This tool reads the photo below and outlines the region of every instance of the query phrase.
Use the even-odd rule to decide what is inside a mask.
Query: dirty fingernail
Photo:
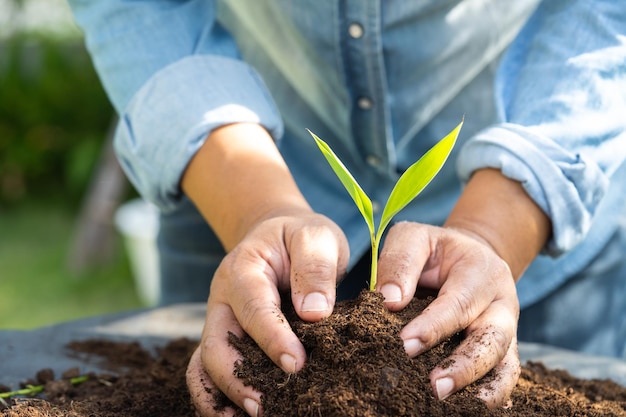
[[[435,384],[436,386],[436,392],[438,400],[443,400],[449,396],[453,392],[454,388],[454,381],[451,377],[446,377],[437,380]]]
[[[423,344],[420,340],[416,339],[410,339],[404,341],[404,346],[405,350],[408,355],[408,356],[412,357],[422,352],[424,348]]]
[[[326,296],[324,294],[317,292],[312,292],[305,297],[302,303],[301,311],[306,312],[317,312],[324,311],[328,310],[329,306]]]
[[[291,355],[289,354],[282,354],[280,358],[280,362],[282,369],[290,373],[295,373],[296,371],[297,360]]]
[[[250,416],[254,417],[258,417],[259,413],[259,406],[258,402],[253,399],[249,398],[245,398],[243,402],[243,406],[245,410]]]
[[[384,295],[384,301],[389,302],[398,302],[402,300],[402,293],[400,287],[394,284],[385,284],[380,288],[380,292]]]

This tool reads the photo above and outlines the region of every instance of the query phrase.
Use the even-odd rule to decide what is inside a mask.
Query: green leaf
[[[370,199],[362,189],[356,180],[337,156],[331,149],[329,145],[312,132],[307,129],[314,139],[331,167],[354,201],[365,220],[373,238],[375,232],[374,227],[374,222],[372,204]]]
[[[378,251],[383,232],[394,216],[414,199],[425,188],[441,169],[448,157],[455,143],[463,123],[462,120],[457,127],[435,145],[421,158],[407,169],[395,185],[386,203],[378,230],[375,229],[372,206],[371,201],[348,170],[327,144],[313,133],[307,129],[315,140],[319,148],[338,177],[354,201],[366,221],[370,231],[372,254],[372,265],[370,279],[370,290],[374,291],[376,286]]]
[[[386,203],[375,240],[379,241],[383,232],[393,217],[411,202],[414,198],[418,196],[437,174],[445,163],[455,143],[464,121],[461,121],[457,127],[435,145],[416,162],[407,169],[400,178],[394,187]]]

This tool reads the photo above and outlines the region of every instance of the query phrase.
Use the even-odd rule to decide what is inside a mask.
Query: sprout
[[[438,173],[448,157],[453,147],[463,123],[461,120],[458,126],[436,144],[416,162],[407,169],[396,183],[385,205],[380,223],[376,229],[375,225],[372,206],[372,202],[346,167],[325,142],[309,130],[315,141],[333,170],[352,198],[365,220],[369,229],[372,249],[372,261],[370,281],[370,290],[374,291],[376,286],[379,245],[384,231],[393,217],[419,195],[422,191]]]
[[[5,399],[8,399],[17,396],[34,396],[44,391],[45,389],[45,385],[30,385],[30,384],[23,388],[15,391],[3,392],[0,393],[0,401],[6,405]],[[84,382],[89,379],[89,375],[83,375],[85,376],[80,376],[69,379],[69,381],[72,385],[76,385]]]

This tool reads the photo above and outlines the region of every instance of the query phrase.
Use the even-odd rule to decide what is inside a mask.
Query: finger
[[[397,311],[405,307],[414,296],[417,284],[423,268],[432,252],[428,235],[424,226],[413,222],[402,222],[395,225],[389,230],[379,258],[377,280],[377,291],[383,294],[387,308],[393,311]]]
[[[404,341],[404,345],[408,355],[413,357],[431,348],[456,333],[466,328],[488,305],[488,301],[470,297],[476,292],[464,287],[463,292],[453,291],[446,292],[442,290],[439,294],[421,314],[406,325],[400,332],[400,336]]]
[[[202,368],[206,370],[208,380],[204,377],[200,371],[196,371],[196,376],[203,378],[204,383],[209,385],[213,384],[232,401],[241,408],[247,411],[249,415],[254,416],[260,415],[261,394],[245,384],[234,376],[234,364],[242,359],[239,353],[230,344],[228,340],[229,331],[242,338],[244,333],[235,318],[229,306],[221,303],[215,303],[210,301],[207,310],[207,317],[200,347]],[[205,396],[201,396],[198,401],[206,401]]]
[[[518,349],[517,339],[513,338],[505,357],[494,369],[495,374],[494,378],[487,381],[481,385],[478,397],[484,400],[490,408],[510,405],[510,397],[518,381],[521,371],[521,367]]]
[[[292,301],[296,311],[303,320],[316,321],[329,316],[332,312],[335,301],[337,280],[346,272],[349,253],[348,245],[342,233],[324,224],[317,227],[311,227],[303,228],[293,232],[287,242],[290,254],[291,266],[291,289]]]
[[[252,337],[258,345],[276,365],[282,368],[285,372],[294,373],[301,369],[305,361],[306,353],[300,341],[292,330],[282,312],[280,295],[276,286],[276,278],[271,276],[272,272],[265,266],[250,265],[246,268],[238,269],[228,278],[229,282],[227,294],[228,300],[226,304],[243,331]],[[208,323],[218,324],[220,317],[206,319]]]
[[[492,258],[491,262],[480,259],[484,254],[480,253],[468,261],[458,260],[450,267],[443,265],[441,269],[441,275],[448,273],[436,299],[417,317],[405,326],[400,335],[405,342],[405,347],[409,356],[414,356],[430,348],[454,334],[465,329],[485,311],[498,297],[503,297],[504,305],[517,306],[515,284],[505,263]],[[450,254],[446,253],[440,256],[446,257]],[[453,260],[454,255],[448,257]],[[511,315],[516,313],[511,310]]]
[[[205,370],[201,358],[201,349],[199,346],[192,356],[188,365],[186,373],[186,380],[192,403],[197,415],[203,417],[231,417],[235,415],[236,411],[231,407],[227,407],[222,410],[217,410],[214,395],[218,389]]]
[[[499,364],[504,359],[515,336],[515,317],[511,315],[509,310],[503,302],[496,302],[467,329],[465,339],[445,361],[431,372],[431,379],[435,393],[440,400],[446,398],[454,392],[480,379]]]

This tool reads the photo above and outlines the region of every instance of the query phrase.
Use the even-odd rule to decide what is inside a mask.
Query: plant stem
[[[371,266],[370,287],[370,291],[375,291],[377,280],[377,271],[378,249],[378,240],[372,237],[372,242]]]
[[[43,385],[39,385],[35,386],[31,385],[27,385],[27,387],[19,390],[1,393],[0,394],[0,398],[10,398],[14,396],[22,395],[26,395],[30,396],[34,395],[43,391],[44,387]]]
[[[45,385],[28,385],[27,387],[19,390],[1,393],[0,394],[1,399],[9,398],[22,395],[29,396],[33,396],[44,391]],[[86,381],[90,378],[87,374],[83,376],[75,377],[70,379],[70,383],[73,385],[76,385]]]

